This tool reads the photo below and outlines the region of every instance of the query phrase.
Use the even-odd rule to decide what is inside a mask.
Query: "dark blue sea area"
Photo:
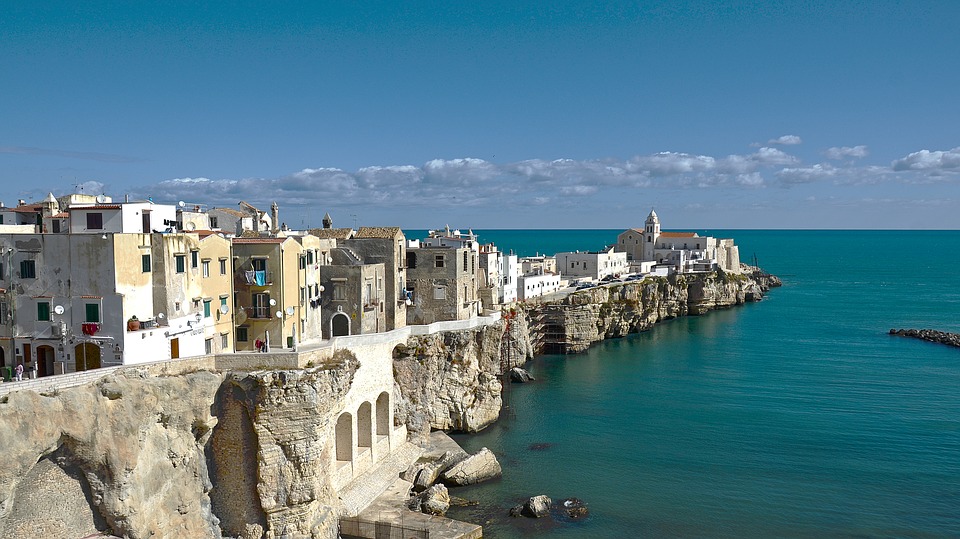
[[[744,262],[756,258],[765,269],[783,278],[784,287],[772,290],[762,302],[663,323],[648,332],[597,344],[584,354],[536,357],[528,366],[537,382],[511,385],[504,394],[508,406],[497,423],[477,434],[455,436],[471,452],[487,446],[498,455],[505,472],[499,481],[451,490],[453,495],[480,501],[478,506],[451,510],[449,516],[485,525],[485,537],[617,538],[631,537],[960,537],[960,349],[888,335],[889,328],[911,327],[960,332],[960,231],[795,231],[733,230],[703,232],[736,239]],[[615,242],[617,230],[477,231],[481,240],[522,255],[570,250],[594,250]],[[583,520],[509,518],[506,511],[515,504],[534,494],[584,499],[591,513]]]

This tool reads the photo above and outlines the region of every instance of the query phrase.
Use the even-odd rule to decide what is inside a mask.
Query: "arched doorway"
[[[54,369],[55,353],[54,348],[49,345],[41,345],[36,348],[37,362],[38,376],[43,377],[52,375],[55,373]]]
[[[335,439],[336,445],[336,459],[340,462],[348,462],[353,460],[353,444],[352,417],[350,413],[344,413],[339,416],[336,425]]]
[[[373,432],[372,429],[372,405],[368,402],[363,402],[358,409],[358,446],[362,448],[368,448],[372,447]]]
[[[387,392],[383,392],[377,397],[376,408],[376,434],[379,436],[388,436],[390,429],[390,419],[389,396]]]
[[[2,347],[0,347],[0,368],[5,367],[5,349]]]
[[[101,356],[99,346],[93,343],[86,342],[76,345],[75,350],[75,360],[76,372],[94,369],[101,367]]]
[[[333,337],[350,335],[350,319],[344,312],[337,312],[331,319],[331,336]]]

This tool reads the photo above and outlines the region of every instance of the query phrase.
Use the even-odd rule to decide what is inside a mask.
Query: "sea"
[[[760,302],[661,323],[649,331],[596,344],[583,354],[538,356],[526,366],[537,381],[506,386],[501,419],[480,433],[454,435],[470,453],[488,446],[503,465],[503,478],[483,484],[452,489],[450,494],[480,503],[450,510],[447,516],[481,524],[489,538],[772,537],[928,538],[960,537],[960,349],[887,334],[891,328],[931,328],[960,333],[960,231],[710,230],[699,232],[737,240],[743,262],[755,261],[784,281]],[[494,242],[500,250],[525,255],[596,249],[615,242],[619,230],[475,230],[481,243]],[[560,514],[540,519],[508,517],[509,508],[540,493],[557,501],[575,496],[587,505],[589,516],[575,521]]]

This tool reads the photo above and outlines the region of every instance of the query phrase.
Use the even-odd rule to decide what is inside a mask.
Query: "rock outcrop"
[[[519,367],[515,367],[509,370],[510,377],[510,381],[518,383],[527,383],[533,381],[535,381],[535,377],[529,374],[529,372]]]
[[[450,485],[461,486],[479,483],[502,475],[502,468],[492,451],[485,447],[476,453],[454,464],[440,474],[440,480]]]
[[[412,498],[408,506],[411,510],[439,516],[444,516],[451,504],[451,499],[447,487],[442,484],[435,484]]]
[[[411,337],[405,345],[397,346],[394,352],[394,376],[396,383],[397,406],[395,414],[396,421],[405,422],[409,433],[426,436],[431,428],[436,429],[475,432],[491,424],[500,416],[502,383],[498,377],[504,371],[500,353],[504,332],[503,321],[480,328]]]
[[[538,495],[529,498],[525,503],[513,507],[509,512],[510,515],[515,517],[524,516],[532,518],[540,518],[549,515],[552,499],[545,495]]]
[[[12,392],[0,404],[0,417],[5,463],[0,469],[0,537],[79,537],[100,532],[137,539],[151,537],[293,537],[336,538],[340,500],[330,485],[332,475],[326,464],[332,446],[333,412],[349,387],[358,362],[346,351],[326,368],[222,375],[204,371],[174,376],[154,377],[135,371],[104,377],[97,382],[48,395],[27,391]]]

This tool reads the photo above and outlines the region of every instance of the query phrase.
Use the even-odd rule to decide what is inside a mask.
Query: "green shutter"
[[[146,273],[151,271],[151,254],[142,254],[142,271]]]
[[[204,316],[206,317],[210,317],[211,315],[211,300],[204,300],[203,304],[204,308]]]
[[[100,308],[99,304],[86,304],[86,317],[85,321],[91,323],[100,322]]]
[[[38,302],[37,307],[38,321],[50,321],[50,302]]]

